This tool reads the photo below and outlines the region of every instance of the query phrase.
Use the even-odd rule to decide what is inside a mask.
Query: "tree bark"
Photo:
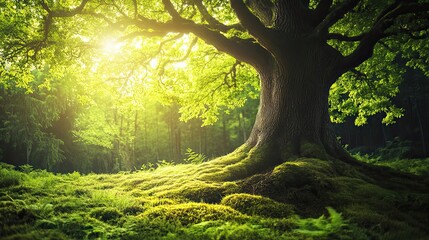
[[[256,67],[261,79],[261,87],[260,104],[255,123],[249,138],[246,143],[250,147],[256,147],[269,146],[270,156],[277,162],[282,162],[293,156],[305,156],[323,158],[330,156],[339,158],[344,152],[337,141],[331,126],[328,110],[328,101],[329,89],[339,76],[335,68],[341,58],[339,53],[326,44],[309,39],[298,39],[288,44],[294,48],[284,49],[284,54],[263,66]]]

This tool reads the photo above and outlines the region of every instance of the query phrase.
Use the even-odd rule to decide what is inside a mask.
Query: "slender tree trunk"
[[[32,141],[30,141],[27,143],[26,150],[26,164],[29,164],[30,162],[30,157],[32,149]]]
[[[225,153],[229,150],[228,148],[229,140],[229,136],[227,132],[227,128],[226,117],[224,113],[222,116],[222,151],[220,152]]]
[[[419,130],[420,136],[422,147],[422,152],[423,156],[425,156],[427,155],[426,150],[426,143],[424,135],[423,127],[420,114],[418,105],[416,99],[414,105],[416,109],[416,113],[419,126]]]
[[[136,153],[135,155],[136,149],[136,145],[138,130],[138,112],[136,109],[134,119],[134,138],[132,144],[132,157],[133,165],[135,168],[136,162]]]

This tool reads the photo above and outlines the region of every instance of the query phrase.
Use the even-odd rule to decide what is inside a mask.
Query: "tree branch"
[[[172,63],[185,61],[190,55],[190,52],[191,54],[193,48],[196,44],[198,42],[198,38],[194,38],[191,43],[186,52],[181,58],[175,59],[170,59],[164,62],[159,68],[159,75],[163,75],[163,74],[165,70],[165,66]]]
[[[333,0],[321,0],[317,6],[313,13],[314,19],[315,24],[318,24],[323,21],[323,20],[328,14],[333,2]]]
[[[262,22],[265,26],[270,26],[273,22],[273,12],[274,4],[270,1],[272,0],[247,0],[246,2],[247,6],[251,9]]]
[[[234,11],[239,19],[241,24],[261,45],[267,49],[272,53],[279,51],[275,45],[275,43],[282,40],[276,36],[273,36],[275,32],[265,27],[263,23],[254,15],[250,11],[247,7],[242,0],[230,0],[231,7]]]
[[[327,39],[329,40],[333,40],[332,39],[341,41],[350,42],[354,42],[362,40],[362,39],[364,36],[364,34],[362,34],[354,36],[347,36],[342,34],[336,33],[330,33],[327,35]]]
[[[272,57],[267,51],[258,44],[252,41],[238,38],[228,38],[218,31],[192,21],[181,17],[170,0],[162,0],[165,9],[173,19],[166,22],[160,22],[137,14],[136,18],[125,17],[118,22],[114,22],[110,20],[105,16],[101,14],[83,10],[86,3],[90,0],[82,0],[81,4],[74,9],[65,11],[66,10],[51,10],[42,0],[41,5],[47,11],[49,16],[54,17],[71,17],[77,14],[84,14],[103,19],[112,26],[118,25],[125,28],[128,26],[134,25],[142,30],[125,36],[123,38],[128,38],[135,37],[139,35],[157,35],[170,32],[173,33],[192,33],[209,44],[213,46],[221,52],[225,52],[239,60],[250,64],[254,66],[258,66],[266,63],[267,58]]]
[[[138,5],[137,0],[133,0],[134,15],[134,18],[137,18],[138,14]]]
[[[49,15],[50,15],[53,17],[72,17],[81,12],[83,12],[82,11],[89,0],[82,0],[80,4],[80,5],[73,9],[67,10],[56,10],[52,11],[46,3],[42,0],[40,2],[45,11],[47,11]]]
[[[165,9],[173,19],[173,20],[177,20],[182,19],[182,18],[175,8],[170,0],[162,0]]]
[[[399,16],[412,13],[427,12],[429,11],[429,3],[411,3],[407,4],[402,1],[399,4],[396,2],[391,5],[381,12],[377,18],[377,20],[372,27],[371,30],[364,34],[357,48],[349,55],[345,57],[341,68],[344,72],[357,66],[372,56],[374,48],[377,42],[383,38],[403,33],[410,33],[410,31],[404,31],[398,30],[390,32],[385,31],[392,26],[395,22],[394,20]],[[421,28],[414,29],[417,31],[426,30]],[[422,27],[429,27],[429,25],[425,25]]]
[[[229,26],[224,24],[220,22],[216,19],[209,13],[207,9],[203,4],[202,0],[193,0],[193,2],[196,6],[198,10],[201,14],[205,21],[207,21],[207,22],[211,28],[218,30],[222,32],[226,32],[231,29],[236,29],[241,31],[244,30],[240,25],[231,25]]]
[[[268,52],[260,46],[254,42],[242,39],[230,39],[219,32],[208,28],[208,27],[198,24],[189,20],[183,19],[180,21],[171,21],[163,23],[140,16],[137,20],[129,19],[129,24],[135,25],[143,30],[151,30],[184,33],[192,33],[220,51],[225,52],[242,61],[250,64],[256,66],[266,62],[266,58],[270,56]]]
[[[344,17],[344,15],[352,10],[361,0],[347,0],[342,4],[334,8],[324,19],[314,30],[313,32],[318,35],[323,37],[324,36],[328,33],[328,29],[337,22]]]
[[[54,17],[72,17],[82,12],[85,6],[88,2],[90,0],[82,0],[82,1],[79,6],[73,9],[69,10],[58,10],[52,11],[46,3],[42,0],[40,2],[40,3],[42,7],[48,14],[45,18],[44,20],[43,39],[39,41],[38,40],[39,44],[34,49],[36,53],[35,52],[35,56],[47,42],[50,30],[53,20]]]

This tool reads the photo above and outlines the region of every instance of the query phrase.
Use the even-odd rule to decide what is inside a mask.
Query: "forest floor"
[[[270,171],[239,180],[221,180],[211,177],[210,172],[223,167],[218,163],[231,164],[231,160],[226,157],[200,164],[183,164],[142,171],[113,174],[92,174],[82,175],[77,172],[66,174],[55,174],[25,166],[16,170],[13,166],[0,164],[0,239],[238,239],[242,240],[249,239],[429,239],[429,192],[424,193],[408,189],[391,189],[377,185],[373,180],[344,165],[340,166],[342,174],[337,174],[339,169],[330,162],[318,159],[300,158],[280,165]],[[428,181],[429,159],[391,161],[377,164],[389,165],[425,176]]]

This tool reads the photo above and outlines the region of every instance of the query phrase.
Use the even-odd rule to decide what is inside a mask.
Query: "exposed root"
[[[365,218],[375,217],[371,221],[383,221],[383,232],[389,228],[404,227],[417,228],[421,231],[428,232],[429,218],[429,187],[421,178],[410,174],[402,173],[386,167],[379,167],[360,162],[353,158],[344,151],[340,159],[324,154],[324,150],[310,144],[306,144],[308,151],[302,152],[314,157],[299,157],[284,151],[280,153],[273,148],[268,146],[251,148],[245,145],[230,154],[206,163],[199,166],[198,177],[201,181],[234,181],[239,185],[233,192],[254,194],[268,197],[277,201],[295,206],[297,213],[304,216],[317,216],[323,213],[328,205],[345,213],[347,217],[360,224],[365,225]],[[293,156],[286,160],[281,160],[281,156]],[[366,209],[366,213],[362,213],[359,209]],[[314,156],[321,153],[321,157]],[[401,225],[406,223],[406,227]]]

